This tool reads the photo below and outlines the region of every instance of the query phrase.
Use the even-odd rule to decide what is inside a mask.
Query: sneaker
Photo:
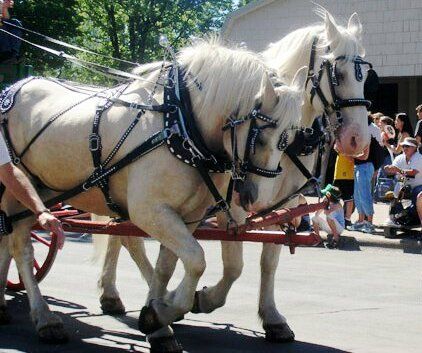
[[[365,222],[357,222],[347,227],[348,230],[353,231],[359,231],[365,226]]]
[[[366,222],[362,228],[361,229],[362,232],[370,234],[374,232],[375,230],[375,228],[373,224],[369,222]]]
[[[383,223],[384,228],[385,227],[391,227],[400,228],[400,225],[396,224],[394,221],[389,218]]]

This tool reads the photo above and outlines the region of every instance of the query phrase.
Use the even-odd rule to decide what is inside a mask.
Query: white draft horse
[[[300,69],[290,85],[284,85],[275,89],[270,81],[268,68],[257,55],[242,49],[230,49],[212,41],[198,43],[181,51],[177,58],[179,65],[187,71],[185,77],[197,126],[207,147],[213,152],[226,155],[232,160],[232,140],[229,132],[222,129],[228,120],[241,123],[237,128],[235,141],[239,156],[244,156],[252,119],[244,119],[256,108],[270,120],[271,128],[262,130],[270,123],[256,120],[255,125],[261,131],[262,144],[255,146],[254,153],[249,156],[250,163],[263,170],[277,170],[282,152],[277,148],[281,134],[299,122],[307,69]],[[169,324],[192,308],[197,283],[206,266],[202,247],[191,235],[197,224],[188,225],[184,222],[201,218],[213,200],[197,169],[175,159],[166,146],[162,145],[110,177],[110,193],[114,201],[129,214],[131,221],[156,239],[184,263],[185,276],[176,289],[163,297],[157,297],[150,291],[149,300],[139,319],[154,348],[161,349],[160,337],[164,339],[164,345],[174,347],[173,352],[182,350],[173,339]],[[99,94],[87,99],[87,95],[50,80],[34,79],[22,87],[15,97],[15,107],[1,117],[8,120],[10,138],[17,153],[21,152],[29,142],[57,111],[65,111],[38,138],[23,158],[24,165],[51,190],[68,190],[81,183],[92,175],[93,169],[88,143],[96,107],[103,98]],[[6,312],[5,290],[9,261],[14,258],[28,294],[32,318],[40,338],[49,341],[62,341],[66,336],[60,319],[50,311],[33,276],[33,250],[28,232],[34,221],[33,217],[15,223],[13,233],[0,241],[0,306],[3,317]],[[100,130],[104,155],[108,155],[123,134],[136,113],[130,108],[115,103],[103,114]],[[243,206],[249,210],[259,210],[267,206],[271,200],[275,180],[248,172],[244,187],[239,194],[248,202]],[[163,129],[163,119],[161,113],[146,111],[113,160],[118,161],[139,144]],[[102,215],[115,215],[107,207],[102,194],[98,189],[93,188],[67,201],[76,208]],[[134,81],[125,89],[121,98],[128,102],[146,102],[150,91],[154,85],[146,82]],[[22,209],[6,190],[1,207],[10,215]],[[226,183],[226,174],[212,174],[212,178],[218,189]],[[158,69],[147,78],[152,82],[160,76]],[[194,82],[200,82],[201,90]]]
[[[283,78],[292,79],[296,69],[302,65],[309,64],[313,42],[317,39],[313,68],[313,74],[318,74],[318,69],[326,59],[335,64],[336,72],[341,81],[335,88],[337,95],[344,99],[363,96],[365,77],[358,81],[355,76],[356,63],[352,59],[364,56],[361,40],[362,26],[356,13],[351,16],[347,27],[339,26],[327,11],[323,10],[319,14],[325,19],[322,25],[305,27],[291,33],[278,42],[270,46],[263,54],[264,58],[277,72]],[[259,304],[259,316],[262,318],[267,340],[280,342],[292,340],[295,336],[288,326],[286,320],[276,308],[274,297],[274,277],[278,262],[281,246],[272,244],[264,244],[261,260],[261,284]],[[124,309],[114,282],[118,255],[122,242],[137,263],[148,283],[151,284],[152,267],[143,251],[142,239],[126,237],[110,237],[107,249],[108,254],[99,283],[101,294],[101,306],[106,313],[123,313]],[[229,290],[234,281],[240,276],[243,267],[242,254],[242,244],[235,242],[222,242],[222,253],[224,265],[224,276],[215,286],[206,288],[198,292],[195,299],[195,312],[210,312],[224,304]],[[340,109],[343,120],[342,127],[335,129],[331,127],[330,131],[335,132],[337,139],[337,148],[344,153],[354,155],[359,153],[367,146],[368,136],[366,122],[367,111],[364,105],[346,106]],[[303,175],[285,154],[280,161],[286,173],[278,178],[274,200],[281,200],[293,192],[306,181]],[[312,97],[312,80],[307,83],[307,98],[303,107],[302,125],[309,126],[313,119],[326,111],[323,101],[317,97]],[[160,256],[156,271],[162,280],[156,291],[163,294],[175,265],[169,259],[177,260],[174,256],[169,252]],[[320,83],[320,87],[329,104],[333,105],[335,97],[331,93],[327,75],[322,75]],[[315,163],[315,157],[300,158],[308,170],[312,170]],[[335,126],[336,112],[332,110],[330,115]]]

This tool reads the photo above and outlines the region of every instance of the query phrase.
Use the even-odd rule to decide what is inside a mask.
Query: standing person
[[[21,41],[17,38],[10,35],[4,32],[0,31],[0,63],[16,63],[18,59],[21,45]],[[1,15],[0,28],[1,28],[19,37],[22,35],[22,31],[18,28],[14,27],[1,21],[6,20],[10,23],[19,27],[23,27],[22,26],[21,22],[12,16],[12,12],[14,3],[12,0],[0,0],[1,10]]]
[[[383,158],[382,151],[380,143],[381,139],[381,134],[379,128],[374,125],[370,117],[368,117],[368,127],[371,133],[371,139],[370,144],[362,156],[355,158],[354,175],[354,202],[359,214],[357,222],[348,228],[350,230],[359,230],[366,233],[372,233],[375,229],[373,225],[373,217],[374,211],[373,202],[372,181],[374,176],[374,172],[381,166]]]
[[[405,113],[398,113],[395,117],[395,128],[396,128],[398,132],[397,137],[397,142],[396,146],[391,146],[390,145],[389,150],[395,155],[402,153],[403,151],[401,144],[404,140],[405,138],[410,137],[414,135],[413,129],[409,118],[407,114]]]
[[[392,163],[392,165],[387,165],[384,169],[389,174],[398,174],[410,177],[407,183],[412,187],[412,195],[411,197],[412,203],[415,207],[421,223],[422,225],[422,155],[416,151],[418,144],[415,138],[407,137],[401,144],[404,150],[404,153],[396,157]]]
[[[380,120],[384,115],[383,113],[379,112],[371,114],[372,120],[372,121],[376,126],[380,127]]]
[[[351,222],[351,217],[353,212],[354,206],[353,196],[354,192],[354,158],[340,154],[338,154],[336,161],[334,175],[334,180],[333,185],[339,189],[341,193],[341,197],[344,203],[344,209],[345,227],[350,227],[352,223]]]
[[[63,248],[64,238],[64,233],[60,221],[54,216],[50,212],[45,206],[30,181],[22,171],[12,164],[6,144],[2,135],[0,133],[0,182],[4,184],[6,188],[16,199],[33,212],[36,216],[38,221],[43,228],[54,233],[58,236],[59,248]]]
[[[416,107],[416,112],[418,119],[418,121],[415,130],[415,134],[414,136],[419,144],[421,144],[422,142],[422,104],[421,104]]]
[[[329,184],[320,192],[328,199],[329,203],[327,208],[323,210],[318,210],[312,218],[312,224],[317,235],[320,235],[320,230],[326,231],[328,235],[332,235],[332,238],[328,236],[329,240],[327,244],[327,248],[332,249],[339,248],[339,244],[340,236],[344,230],[345,226],[343,207],[340,202],[341,193],[338,188],[330,184]]]
[[[388,147],[394,144],[395,135],[396,135],[394,127],[394,120],[391,118],[387,116],[383,116],[380,120],[380,124],[381,134],[382,145],[384,146],[385,161],[384,165],[390,164],[394,158],[394,156],[391,151],[389,151]]]

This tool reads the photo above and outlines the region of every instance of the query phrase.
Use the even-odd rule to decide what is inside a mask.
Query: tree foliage
[[[74,44],[80,45],[102,54],[141,63],[152,61],[162,57],[162,49],[159,45],[158,39],[161,34],[165,34],[176,49],[184,45],[194,36],[201,36],[207,33],[216,31],[222,26],[227,14],[248,1],[235,2],[231,0],[95,0],[16,0],[15,14],[23,23],[25,27]],[[35,49],[28,49],[27,54],[29,60],[41,74],[50,73],[59,68],[65,72],[65,76],[83,80],[101,79],[91,73],[78,70],[74,67]],[[118,64],[105,58],[94,57],[84,54],[79,57],[107,65],[119,66]],[[122,64],[120,68],[126,68]],[[46,44],[51,47],[50,43]]]

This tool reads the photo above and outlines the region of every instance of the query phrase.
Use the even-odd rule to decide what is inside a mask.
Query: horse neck
[[[278,43],[279,45],[277,49],[273,48],[266,50],[263,54],[264,56],[270,64],[277,72],[280,77],[284,77],[291,83],[295,74],[301,67],[310,65],[310,60],[313,38],[321,36],[322,26],[315,26],[303,29],[303,36],[302,40],[298,40],[294,35],[290,34],[285,37]],[[305,126],[311,126],[314,117],[323,114],[323,109],[317,110],[314,107],[311,103],[311,98],[310,94],[311,82],[307,83],[304,104],[302,108],[302,119],[301,124]],[[293,42],[302,44],[295,48],[295,55],[284,57],[285,62],[283,62],[282,54],[278,60],[277,56],[290,50],[291,44]],[[319,53],[317,51],[315,58],[314,63],[318,62],[318,57]],[[314,71],[317,69],[314,64]]]
[[[204,141],[206,145],[211,151],[216,152],[223,152],[223,130],[222,132],[223,124],[223,117],[217,113],[222,111],[219,109],[218,104],[212,112],[207,112],[201,111],[201,105],[200,103],[202,99],[201,94],[198,94],[192,86],[189,88],[192,106],[193,114],[195,122]]]

